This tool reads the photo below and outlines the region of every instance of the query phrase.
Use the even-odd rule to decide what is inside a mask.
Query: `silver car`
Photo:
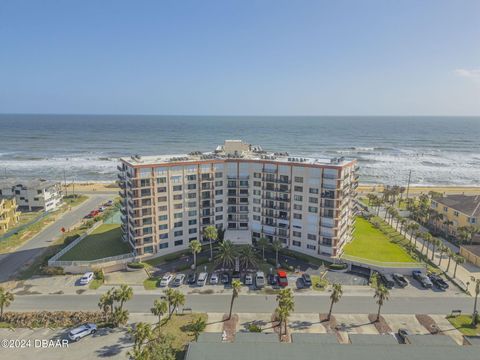
[[[77,327],[71,330],[68,334],[68,338],[72,341],[78,341],[82,338],[86,336],[91,334],[95,334],[97,331],[97,325],[93,323],[88,323]]]
[[[263,288],[265,285],[265,276],[263,272],[260,271],[256,273],[255,280],[255,286],[258,288]]]

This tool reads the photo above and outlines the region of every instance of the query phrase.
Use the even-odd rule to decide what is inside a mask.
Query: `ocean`
[[[41,178],[63,180],[64,174],[68,181],[115,181],[117,158],[131,155],[180,154],[192,151],[211,151],[226,139],[241,139],[249,143],[262,145],[265,150],[286,151],[291,154],[327,158],[343,156],[358,159],[360,167],[360,182],[368,183],[405,184],[412,170],[412,184],[433,185],[480,185],[480,117],[282,117],[186,116],[120,116],[80,115],[0,115],[0,177]]]

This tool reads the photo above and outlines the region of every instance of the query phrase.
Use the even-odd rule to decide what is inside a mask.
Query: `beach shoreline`
[[[412,185],[409,189],[409,194],[412,195],[427,194],[431,191],[438,192],[444,194],[455,194],[476,195],[480,195],[480,186],[464,186],[454,185],[450,186],[440,185]],[[89,182],[68,183],[66,189],[63,185],[64,191],[71,193],[74,191],[79,193],[86,192],[110,192],[114,193],[118,192],[119,188],[115,182],[101,181],[87,181]],[[358,185],[357,192],[361,194],[373,192],[379,193],[383,191],[383,184],[368,184],[364,183]]]

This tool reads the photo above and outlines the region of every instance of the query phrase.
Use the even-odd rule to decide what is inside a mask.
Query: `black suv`
[[[195,273],[190,273],[187,278],[187,283],[191,285],[195,284],[197,279],[197,274]]]
[[[301,277],[303,281],[305,287],[311,287],[312,285],[312,283],[310,275],[306,273],[303,273]]]
[[[438,275],[433,274],[429,274],[428,276],[431,281],[435,286],[441,290],[445,290],[450,287],[449,286],[448,283],[447,283]]]
[[[407,280],[405,278],[402,274],[397,273],[393,273],[392,276],[397,285],[402,288],[406,287],[408,284]]]

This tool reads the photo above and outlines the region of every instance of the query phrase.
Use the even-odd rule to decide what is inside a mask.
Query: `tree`
[[[446,248],[448,249],[447,251],[448,261],[447,266],[446,273],[448,273],[450,266],[452,258],[456,255],[455,254],[450,248]]]
[[[156,299],[155,298],[153,307],[151,309],[151,313],[156,316],[158,316],[158,326],[160,326],[162,316],[166,314],[168,310],[168,305],[167,301],[163,300]]]
[[[459,255],[458,255],[454,257],[455,263],[453,278],[457,277],[456,276],[457,267],[459,264],[463,264],[465,262],[465,258]]]
[[[115,307],[115,309],[113,315],[113,324],[114,322],[115,326],[124,325],[128,322],[128,319],[129,315],[128,310],[124,310],[120,307]]]
[[[141,350],[144,345],[148,341],[153,337],[153,333],[151,325],[149,323],[139,322],[134,328],[130,328],[129,331],[130,334],[133,338],[134,342],[133,347],[133,352],[137,355],[136,359],[141,353]]]
[[[127,285],[123,284],[117,289],[115,289],[114,293],[114,297],[115,301],[120,302],[119,307],[120,311],[123,311],[123,306],[125,302],[131,300],[133,296],[133,289]]]
[[[165,291],[166,299],[168,306],[169,314],[168,319],[170,319],[173,314],[178,306],[186,304],[185,303],[185,295],[178,290],[174,290],[174,289],[169,288]]]
[[[193,255],[194,270],[196,267],[196,255],[200,252],[202,248],[201,243],[197,240],[192,240],[189,244],[189,248]]]
[[[219,244],[218,248],[218,252],[215,259],[215,263],[218,264],[222,264],[223,269],[224,268],[233,268],[237,254],[237,252],[233,244],[230,240],[226,240]]]
[[[0,320],[4,319],[3,318],[4,308],[9,307],[14,300],[14,294],[6,290],[2,287],[0,287]]]
[[[272,243],[272,247],[276,254],[276,264],[277,268],[279,264],[278,257],[278,253],[283,247],[283,246],[282,242],[278,240],[274,240]]]
[[[430,233],[426,232],[423,232],[421,238],[422,236],[423,242],[421,252],[423,255],[423,251],[424,249],[425,243],[430,243],[433,237]],[[428,253],[428,246],[427,248],[427,255]]]
[[[388,289],[384,286],[380,284],[376,286],[374,297],[376,300],[377,305],[378,303],[378,310],[376,318],[377,323],[378,322],[380,318],[381,307],[384,305],[385,301],[389,301],[389,293]]]
[[[431,242],[432,246],[432,251],[431,260],[433,261],[434,259],[436,247],[440,245],[441,243],[441,241],[437,238],[432,238]]]
[[[278,293],[276,299],[278,303],[278,306],[276,310],[276,313],[279,319],[280,331],[280,336],[282,336],[282,323],[284,324],[285,334],[287,333],[287,326],[288,318],[294,309],[294,302],[293,293],[290,288],[284,288]]]
[[[442,259],[443,261],[443,256],[446,254],[448,254],[449,248],[446,246],[442,244],[439,248],[439,253],[440,253],[438,266],[442,265],[441,264]]]
[[[206,322],[202,317],[198,317],[193,323],[188,326],[188,330],[191,332],[194,337],[194,341],[198,341],[199,334],[204,331],[206,327]]]
[[[477,305],[478,297],[480,293],[480,279],[476,279],[473,277],[472,276],[472,281],[474,281],[475,285],[475,290],[474,288],[475,296],[474,303],[474,307],[472,315],[472,326],[476,327],[476,326],[478,322],[478,317]]]
[[[257,245],[262,248],[262,260],[265,260],[265,249],[269,244],[269,240],[264,237],[259,237],[261,238],[257,241]]]
[[[206,226],[203,232],[203,237],[209,241],[210,251],[210,259],[213,259],[213,252],[212,241],[217,241],[218,239],[218,231],[216,227],[212,225]]]
[[[341,284],[333,284],[332,287],[332,292],[330,296],[331,303],[330,306],[329,312],[327,318],[328,322],[330,320],[333,308],[333,305],[338,302],[339,302],[343,294],[343,290]]]
[[[251,245],[241,246],[239,253],[238,253],[240,261],[240,264],[244,270],[255,268],[257,265],[257,257]]]
[[[99,309],[100,308],[104,315],[104,321],[108,321],[109,319],[108,314],[110,313],[112,318],[113,316],[113,306],[114,302],[113,289],[109,289],[105,294],[101,295],[98,305]]]
[[[240,292],[241,286],[241,282],[238,280],[233,280],[232,283],[232,295],[230,305],[229,314],[227,320],[230,320],[231,318],[233,307],[234,301],[238,296]]]
[[[132,359],[137,360],[153,360],[157,359],[168,360],[175,360],[175,350],[172,345],[172,337],[154,331],[150,324],[140,322],[135,327],[130,329],[129,332],[133,339],[134,344],[132,350],[128,352],[128,356]]]
[[[419,224],[412,222],[409,227],[410,227],[411,235],[411,239],[415,240],[415,247],[417,242],[416,237],[414,234],[418,231],[419,227]]]

